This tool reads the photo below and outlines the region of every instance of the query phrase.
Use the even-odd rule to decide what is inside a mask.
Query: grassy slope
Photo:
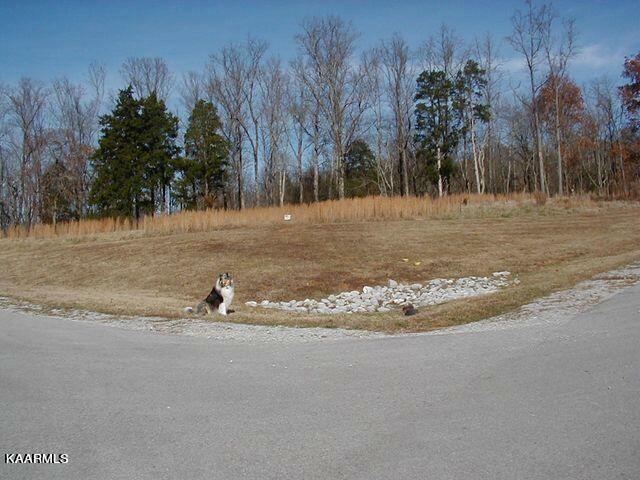
[[[227,318],[231,321],[274,324],[341,326],[382,330],[425,330],[471,321],[514,308],[534,298],[571,285],[595,274],[640,259],[640,207],[630,205],[571,210],[552,207],[516,207],[508,211],[480,211],[438,219],[306,225],[293,224],[235,228],[204,233],[146,236],[138,232],[118,233],[90,238],[0,240],[0,293],[51,306],[78,307],[111,313],[180,316],[182,308],[206,296],[216,272],[233,271],[237,282],[236,313]],[[423,281],[431,278],[489,274],[502,269],[518,274],[522,283],[497,294],[471,300],[462,300],[421,310],[417,316],[403,317],[401,313],[331,316],[290,314],[244,307],[245,300],[281,300],[323,296],[345,290],[360,289],[363,285],[384,284],[389,277],[401,281]]]

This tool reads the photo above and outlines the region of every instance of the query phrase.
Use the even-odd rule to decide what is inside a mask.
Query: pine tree
[[[459,142],[462,126],[454,108],[455,92],[455,83],[443,70],[423,71],[419,76],[417,82],[417,92],[415,98],[417,102],[415,111],[416,117],[416,140],[418,144],[417,159],[422,165],[422,172],[429,180],[438,185],[438,190],[440,197],[444,194],[451,177],[455,170],[455,165],[453,161],[453,154]]]
[[[178,127],[178,119],[167,111],[165,104],[154,94],[140,100],[134,99],[132,87],[120,91],[113,113],[100,117],[101,135],[98,148],[92,158],[95,176],[90,195],[90,201],[100,215],[119,216],[131,216],[137,220],[142,214],[155,214],[158,206],[166,212],[167,189],[173,180],[175,156],[180,152],[176,142]]]
[[[92,163],[95,175],[90,194],[90,201],[99,215],[110,216],[130,216],[139,218],[143,201],[143,176],[144,166],[142,162],[140,149],[142,128],[141,111],[141,102],[134,98],[132,88],[129,87],[119,92],[116,105],[111,114],[100,117],[101,135],[98,148],[92,157]]]
[[[141,105],[142,110],[141,119],[142,128],[141,133],[141,158],[144,164],[144,181],[145,197],[149,202],[146,209],[153,214],[159,209],[162,213],[167,213],[167,192],[175,175],[175,164],[174,160],[181,149],[176,144],[178,133],[178,118],[168,111],[164,102],[157,97],[155,93],[152,94],[142,100]]]
[[[176,184],[176,196],[184,207],[189,209],[208,207],[215,205],[224,187],[229,150],[229,146],[220,133],[221,123],[213,104],[199,99],[195,104],[189,118],[188,126],[185,135],[185,158],[179,160],[177,167],[180,173],[180,177]]]
[[[375,161],[375,156],[366,142],[359,138],[350,144],[345,157],[345,184],[346,196],[351,197],[361,197],[374,194],[379,190],[376,184],[377,179]]]

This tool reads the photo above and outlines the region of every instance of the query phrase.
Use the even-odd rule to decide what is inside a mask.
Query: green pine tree
[[[148,202],[145,206],[145,212],[155,213],[159,208],[163,213],[167,213],[167,192],[175,175],[175,159],[181,150],[176,144],[178,133],[178,118],[167,110],[165,103],[153,93],[141,101],[141,156],[144,166],[144,187],[145,193],[144,197]]]
[[[445,187],[450,184],[450,179],[455,170],[453,155],[459,142],[462,127],[460,119],[455,110],[455,83],[443,70],[423,71],[419,76],[417,82],[417,92],[415,98],[417,102],[415,111],[416,117],[416,138],[418,145],[417,157],[422,172],[431,182],[436,183],[441,177],[444,182]],[[440,166],[438,170],[438,156],[440,156]]]
[[[159,207],[166,212],[167,189],[174,178],[174,163],[179,150],[176,144],[178,121],[176,117],[167,111],[165,104],[153,94],[140,100],[134,99],[132,87],[120,91],[115,108],[111,113],[100,118],[101,134],[98,148],[92,158],[95,175],[90,194],[90,201],[100,216],[130,216],[137,219],[143,214],[154,214]]]
[[[350,144],[345,157],[345,187],[346,195],[352,197],[361,197],[374,194],[378,191],[376,184],[377,179],[374,154],[364,140],[358,139]]]
[[[109,114],[100,117],[101,135],[98,148],[92,157],[92,163],[95,174],[90,193],[90,202],[95,208],[98,214],[104,216],[131,216],[137,219],[141,213],[143,178],[143,167],[140,150],[142,125],[141,116],[141,102],[134,98],[132,87],[120,91],[114,110]]]
[[[213,103],[198,99],[190,115],[184,141],[185,145],[185,157],[178,161],[177,168],[180,174],[175,186],[176,196],[183,207],[190,209],[209,207],[216,205],[224,188],[229,148],[228,144],[219,132],[221,128],[221,123]]]

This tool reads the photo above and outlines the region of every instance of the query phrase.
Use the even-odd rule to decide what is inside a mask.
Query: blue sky
[[[521,1],[494,0],[462,1],[455,0],[437,1],[352,0],[307,2],[301,1],[119,1],[28,1],[0,0],[0,82],[13,84],[23,75],[47,82],[64,74],[75,81],[83,81],[89,63],[94,60],[104,63],[109,74],[108,83],[111,87],[120,86],[119,66],[128,56],[160,56],[165,58],[171,70],[178,74],[191,70],[201,70],[208,56],[228,41],[242,40],[249,34],[269,41],[271,53],[287,60],[295,54],[296,48],[293,38],[304,16],[337,14],[353,22],[360,33],[359,46],[364,48],[396,32],[400,33],[414,46],[418,46],[444,22],[467,41],[490,30],[499,41],[510,32],[510,18],[515,8],[523,6]],[[559,15],[575,17],[581,51],[573,63],[572,73],[580,83],[607,74],[617,81],[624,57],[640,51],[639,0],[555,0],[554,6]],[[507,69],[517,69],[514,54],[506,44],[500,49]]]

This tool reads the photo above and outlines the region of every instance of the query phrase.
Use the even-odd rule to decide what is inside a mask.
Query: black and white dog
[[[212,315],[216,312],[222,315],[226,315],[230,312],[229,308],[233,299],[234,293],[234,283],[233,278],[229,273],[225,273],[219,275],[212,290],[207,297],[194,308],[190,307],[185,308],[185,312],[189,313],[206,314]]]

